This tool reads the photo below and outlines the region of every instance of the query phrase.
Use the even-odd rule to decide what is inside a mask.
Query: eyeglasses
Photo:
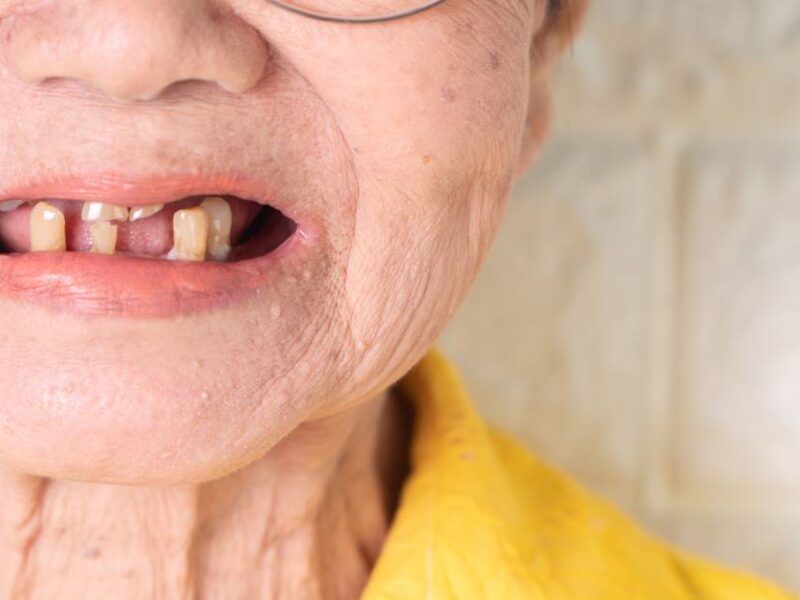
[[[427,10],[446,1],[444,0],[266,0],[271,4],[304,16],[320,20],[347,23],[371,23],[387,21],[408,17]]]

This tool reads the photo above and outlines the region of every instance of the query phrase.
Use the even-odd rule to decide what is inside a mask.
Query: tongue
[[[135,222],[118,222],[117,252],[145,255],[160,256],[167,254],[173,245],[172,221],[174,213],[179,210],[199,205],[202,200],[200,196],[169,203],[157,214]],[[29,216],[32,209],[31,205],[26,204],[11,213],[0,213],[0,251],[19,253],[29,252],[30,247]],[[58,208],[64,213],[66,221],[66,237],[68,251],[91,251],[90,223],[81,220],[82,203],[77,201],[61,200],[47,200],[48,203]],[[231,246],[238,244],[248,228],[254,221],[263,207],[256,203],[229,196],[224,196],[231,208],[233,220],[231,236]]]

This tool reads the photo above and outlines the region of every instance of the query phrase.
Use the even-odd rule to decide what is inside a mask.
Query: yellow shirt
[[[768,583],[685,555],[652,538],[606,502],[587,493],[571,479],[549,467],[512,440],[486,425],[474,411],[455,370],[436,352],[432,352],[398,385],[414,405],[415,421],[411,458],[412,470],[386,543],[363,596],[364,600],[602,600],[642,599],[647,600],[788,600],[791,596]]]

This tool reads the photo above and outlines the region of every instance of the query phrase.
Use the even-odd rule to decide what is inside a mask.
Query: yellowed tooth
[[[63,213],[55,207],[45,202],[38,202],[31,211],[29,223],[30,235],[30,252],[66,251],[65,227],[65,219]]]
[[[89,230],[92,241],[92,252],[102,254],[111,255],[115,254],[118,232],[118,226],[112,223],[105,221],[100,221],[90,225]]]
[[[116,205],[97,202],[85,202],[82,208],[81,217],[83,221],[93,222],[104,221],[125,221],[128,217],[128,208]]]
[[[209,223],[209,218],[204,209],[198,207],[176,211],[173,217],[173,224],[174,246],[167,256],[169,260],[204,261],[206,255]]]
[[[129,221],[133,222],[150,217],[158,213],[164,208],[164,204],[156,204],[152,205],[131,207],[129,214]]]
[[[207,214],[209,218],[209,222],[207,250],[212,259],[219,261],[223,261],[227,259],[231,251],[230,241],[232,222],[232,212],[228,203],[224,198],[218,197],[208,197],[199,205]]]

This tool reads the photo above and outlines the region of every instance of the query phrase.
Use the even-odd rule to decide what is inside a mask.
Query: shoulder
[[[540,460],[517,442],[502,433],[490,428],[491,443],[507,480],[506,488],[525,517],[525,528],[547,542],[533,551],[544,554],[554,566],[552,573],[554,580],[569,586],[577,598],[646,598],[723,600],[788,600],[792,596],[773,585],[750,575],[734,571],[686,554],[651,536],[609,502],[589,492],[567,475]]]
[[[420,363],[400,384],[403,394],[411,400],[415,414],[412,447],[412,471],[403,490],[400,506],[365,597],[369,599],[404,599],[434,597],[438,600],[475,600],[479,598],[603,600],[635,599],[696,600],[787,600],[789,596],[768,583],[688,557],[651,537],[611,504],[589,492],[565,474],[547,464],[511,438],[486,424],[476,413],[455,369],[436,351]]]

